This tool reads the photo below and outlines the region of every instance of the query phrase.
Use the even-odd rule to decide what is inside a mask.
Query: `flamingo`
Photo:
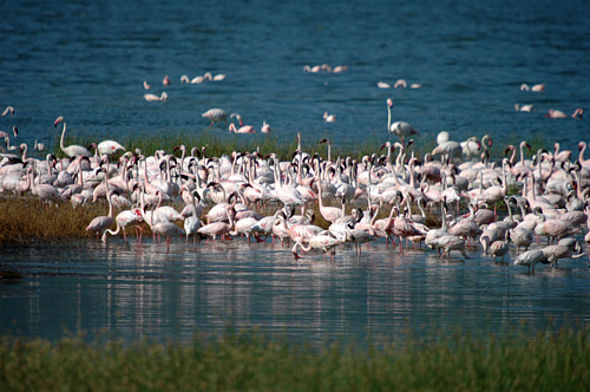
[[[107,200],[109,208],[108,215],[104,216],[100,216],[93,218],[86,228],[86,231],[96,231],[97,240],[99,240],[100,231],[108,229],[114,222],[113,217],[113,207],[111,199],[113,193],[109,191],[107,195]]]
[[[547,114],[545,114],[545,117],[547,117],[555,119],[563,118],[567,118],[567,116],[563,111],[559,110],[549,109]]]
[[[557,259],[568,257],[577,258],[584,256],[581,252],[582,250],[578,242],[573,238],[564,238],[559,240],[558,244],[548,246],[542,249],[541,250],[545,257],[547,262],[551,264],[549,269],[552,269],[554,264],[557,266]],[[572,256],[572,250],[579,254]]]
[[[465,252],[465,241],[460,237],[448,234],[439,238],[437,242],[438,247],[443,249],[443,252],[439,258],[443,258],[446,254],[448,260],[450,257],[450,252],[453,250],[457,250],[461,252],[465,259],[470,259]]]
[[[104,231],[101,238],[102,242],[106,242],[107,234],[109,234],[113,236],[118,235],[121,230],[123,231],[124,242],[126,239],[126,227],[130,225],[137,224],[143,222],[143,217],[139,209],[135,208],[135,209],[121,211],[115,218],[115,222],[117,226],[115,231],[108,229]],[[137,238],[138,243],[141,242],[141,234],[143,230],[139,226],[135,226],[136,230]]]
[[[348,68],[348,66],[344,66],[340,65],[333,68],[333,73],[340,73],[345,72]]]
[[[124,146],[123,146],[119,143],[113,140],[105,140],[100,142],[97,146],[97,150],[100,156],[107,155],[116,154],[117,152],[124,151],[126,150]]]
[[[536,264],[543,261],[547,259],[545,255],[541,250],[537,249],[533,249],[524,252],[518,256],[514,262],[514,265],[521,265],[528,266],[529,272],[530,274],[532,266],[532,271],[534,274],[535,266]]]
[[[391,85],[388,83],[382,81],[378,81],[377,84],[378,88],[384,89],[388,89],[391,88]]]
[[[230,223],[221,222],[221,221],[210,223],[206,225],[200,227],[196,232],[203,235],[212,237],[214,242],[217,236],[224,236],[231,231],[234,227],[234,223],[232,215],[235,215],[235,208],[231,207],[226,210],[226,215]],[[233,214],[229,212],[233,209]]]
[[[262,127],[260,131],[262,133],[269,133],[271,132],[271,128],[269,124],[265,121],[263,121],[263,123]]]
[[[191,212],[191,215],[185,218],[183,224],[186,237],[186,242],[188,242],[189,236],[193,235],[193,247],[196,243],[196,236],[194,236],[199,228],[200,228],[199,211],[197,211],[197,207],[195,199],[195,195],[199,198],[197,190],[190,193],[191,198],[191,202],[188,206]],[[202,209],[201,212],[202,215]]]
[[[202,118],[207,118],[211,123],[211,127],[215,122],[219,122],[226,121],[227,117],[227,113],[222,109],[218,108],[211,108],[202,114]]]
[[[323,118],[325,122],[327,122],[331,123],[336,121],[336,116],[333,114],[328,114],[328,113],[326,110],[323,115]]]
[[[180,78],[180,82],[184,84],[186,84],[190,83],[190,81],[189,77],[185,74],[183,74]]]
[[[526,112],[530,112],[534,111],[534,107],[533,104],[529,104],[519,105],[517,102],[514,106],[515,111]]]
[[[527,85],[529,84],[524,83],[522,85],[521,83],[520,90],[523,91],[543,92],[544,92],[545,88],[545,84],[539,83],[540,84],[535,84],[532,86]]]
[[[392,124],[391,121],[391,110],[393,106],[393,102],[390,97],[387,99],[388,117],[388,132],[395,134],[399,137],[403,145],[406,146],[404,141],[407,136],[413,135],[417,135],[420,133],[412,127],[409,123],[402,121],[397,121]]]
[[[145,90],[149,90],[151,87],[151,86],[145,79],[143,82],[143,86]]]
[[[171,81],[169,77],[167,76],[169,75],[165,75],[165,77],[163,79],[163,85],[170,85],[171,83]]]
[[[236,128],[236,127],[234,123],[230,123],[229,126],[229,131],[238,134],[251,134],[256,133],[256,130],[250,125],[246,125],[239,127],[241,128]]]
[[[341,243],[335,238],[326,230],[310,238],[307,247],[300,242],[296,242],[292,249],[292,252],[296,260],[300,258],[297,252],[297,248],[300,248],[303,252],[308,252],[312,249],[318,249],[322,250],[327,253],[329,252],[331,255],[335,255],[335,247]]]
[[[60,148],[67,156],[71,158],[81,155],[89,158],[93,156],[87,149],[81,146],[77,145],[64,146],[64,140],[66,129],[66,124],[65,120],[63,116],[59,116],[54,122],[54,126],[57,127],[60,122],[63,122],[63,126],[60,139]]]
[[[149,102],[158,101],[162,101],[162,102],[167,100],[168,96],[166,92],[162,92],[160,96],[158,96],[154,94],[144,94],[144,99]]]
[[[394,88],[406,88],[407,86],[407,82],[403,79],[398,79],[394,84]]]

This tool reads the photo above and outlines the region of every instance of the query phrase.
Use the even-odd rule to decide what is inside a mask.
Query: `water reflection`
[[[92,241],[33,247],[5,249],[0,261],[19,269],[27,276],[16,284],[0,284],[0,333],[59,338],[66,330],[95,332],[105,329],[113,336],[129,341],[145,335],[158,339],[188,340],[195,331],[216,334],[231,326],[238,329],[256,327],[260,330],[318,342],[335,338],[353,338],[361,340],[368,336],[400,337],[408,330],[420,335],[455,332],[461,328],[475,333],[504,332],[520,328],[525,320],[529,328],[559,327],[566,320],[588,321],[589,273],[586,263],[572,260],[561,263],[559,270],[549,272],[541,269],[534,276],[507,263],[495,265],[472,251],[470,260],[441,262],[435,253],[409,250],[400,255],[398,250],[386,249],[383,243],[370,244],[363,257],[356,257],[353,248],[341,248],[334,259],[320,253],[310,254],[295,262],[288,247],[270,243],[250,245],[240,240],[193,246],[180,241],[173,243],[168,252],[162,245],[146,242],[139,245],[115,240],[106,245]]]

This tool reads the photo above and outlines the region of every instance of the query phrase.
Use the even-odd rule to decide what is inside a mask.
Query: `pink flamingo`
[[[100,216],[93,218],[86,228],[86,231],[96,231],[97,240],[99,240],[100,231],[108,229],[114,222],[113,215],[113,207],[112,203],[111,198],[113,194],[110,191],[107,195],[107,199],[109,207],[108,215],[104,216]]]
[[[407,82],[403,79],[398,79],[394,84],[394,88],[406,88],[407,86]]]
[[[229,131],[231,132],[243,134],[256,133],[255,129],[250,125],[244,125],[243,122],[241,115],[237,113],[232,113],[229,118],[233,118],[235,117],[238,121],[240,128],[236,128],[235,124],[232,122],[229,126]]]
[[[127,226],[137,224],[143,222],[142,214],[140,209],[135,208],[135,209],[121,211],[115,218],[115,220],[117,227],[115,231],[108,229],[104,231],[101,238],[102,242],[106,242],[107,234],[114,235],[112,236],[118,235],[121,230],[123,231],[124,242],[126,239],[126,230]],[[141,242],[141,240],[143,229],[139,226],[135,226],[137,238],[137,242]]]
[[[163,85],[170,85],[171,83],[171,81],[169,77],[167,76],[169,75],[165,75],[165,77],[163,79]]]
[[[265,121],[263,121],[263,123],[262,127],[260,131],[262,133],[270,133],[271,131],[270,125]]]
[[[226,214],[229,221],[229,223],[221,222],[221,221],[210,223],[199,228],[196,232],[203,235],[212,237],[214,242],[217,236],[224,236],[230,232],[234,227],[234,222],[232,216],[230,212],[226,210]],[[232,206],[230,209],[235,213],[235,209],[234,211]]]
[[[331,123],[336,121],[336,116],[333,114],[328,114],[327,110],[323,115],[323,118],[325,122],[329,122]]]
[[[168,96],[166,92],[162,92],[160,96],[158,96],[154,94],[144,94],[144,99],[149,102],[158,101],[166,101],[168,97]]]

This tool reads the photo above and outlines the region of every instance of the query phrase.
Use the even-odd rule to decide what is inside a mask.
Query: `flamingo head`
[[[526,149],[530,150],[528,151],[531,152],[532,148],[530,144],[528,142],[524,142],[524,146],[528,148]]]
[[[388,98],[386,102],[387,102],[388,107],[391,108],[393,107],[393,102],[391,98]]]
[[[59,116],[54,122],[54,126],[57,127],[57,126],[60,122],[64,121],[64,117],[63,116]]]

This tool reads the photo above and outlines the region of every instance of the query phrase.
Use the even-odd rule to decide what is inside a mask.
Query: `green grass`
[[[507,337],[484,336],[479,338],[459,335],[431,340],[409,337],[403,345],[393,344],[360,346],[353,343],[333,343],[314,347],[308,344],[290,344],[280,338],[270,339],[258,333],[227,333],[218,338],[202,339],[195,336],[188,344],[162,344],[146,341],[125,345],[117,341],[85,343],[83,337],[68,337],[56,343],[38,339],[28,341],[11,337],[0,338],[0,391],[169,391],[219,390],[242,391],[371,391],[418,390],[441,391],[581,391],[590,389],[590,347],[587,328],[580,330],[563,329],[556,334],[542,333],[529,337],[524,335]]]

